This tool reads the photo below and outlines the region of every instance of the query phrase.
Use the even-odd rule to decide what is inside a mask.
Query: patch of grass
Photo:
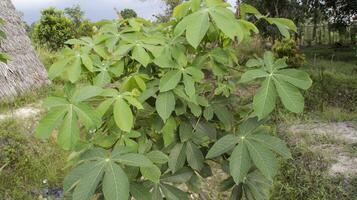
[[[274,188],[272,192],[272,199],[277,200],[337,200],[335,199],[344,200],[351,200],[356,199],[357,189],[357,178],[353,178],[346,180],[342,177],[331,178],[327,173],[329,162],[325,157],[319,153],[314,152],[309,149],[309,146],[303,138],[300,142],[288,142],[293,155],[294,159],[282,162],[281,170],[274,183]],[[285,139],[289,141],[289,137]]]
[[[60,187],[65,173],[63,170],[65,163],[65,153],[56,148],[54,142],[40,141],[26,133],[25,128],[22,128],[22,121],[8,120],[0,122],[0,195],[1,199],[27,200],[36,199],[39,195],[44,187],[43,180],[47,179],[49,187]]]
[[[313,60],[314,57],[318,58],[316,59],[321,59],[331,61],[335,61],[352,62],[357,62],[357,57],[356,52],[352,47],[336,48],[332,46],[316,46],[314,47],[310,47],[302,49],[303,52],[309,60]]]
[[[306,110],[304,113],[300,114],[295,114],[290,112],[284,111],[279,112],[277,117],[279,122],[284,123],[303,123],[319,121],[320,122],[336,122],[353,121],[357,121],[357,111],[352,112],[338,107],[336,107],[327,106],[323,108],[323,111],[312,111]]]
[[[24,94],[20,95],[13,99],[9,99],[3,102],[0,102],[0,113],[19,108],[19,107],[23,107],[24,105],[37,103],[41,100],[49,96],[49,94],[54,93],[59,93],[62,89],[63,91],[63,85],[60,83],[54,82],[56,83],[52,83],[52,85],[48,86],[44,86],[44,87],[33,90],[28,91]]]

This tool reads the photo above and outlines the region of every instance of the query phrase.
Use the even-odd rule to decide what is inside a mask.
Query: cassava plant
[[[270,187],[278,168],[278,156],[288,159],[292,156],[283,141],[272,135],[269,128],[264,124],[278,102],[278,97],[287,110],[298,113],[303,111],[304,101],[299,89],[308,89],[312,83],[309,77],[304,71],[288,68],[284,59],[274,59],[272,52],[266,52],[263,58],[252,58],[247,64],[248,68],[239,66],[234,49],[242,41],[250,38],[251,34],[258,34],[258,28],[245,19],[254,17],[264,19],[277,26],[284,36],[297,29],[289,19],[269,18],[260,14],[256,9],[248,5],[241,6],[241,16],[238,20],[227,3],[220,0],[189,0],[176,7],[171,22],[163,24],[154,24],[143,19],[135,18],[111,22],[103,26],[96,36],[67,41],[70,48],[65,48],[58,60],[49,70],[49,75],[52,79],[61,78],[67,82],[62,96],[49,97],[43,105],[50,110],[37,127],[37,137],[48,138],[54,129],[58,128],[57,143],[61,148],[72,151],[69,161],[73,169],[64,180],[64,190],[69,198],[75,200],[88,200],[95,196],[100,199],[113,200],[127,200],[131,198],[139,200],[166,200],[189,199],[189,193],[200,193],[200,181],[212,175],[210,163],[215,162],[230,176],[219,185],[220,191],[231,190],[231,199],[268,199]],[[253,84],[261,83],[261,87],[255,95],[252,105],[248,105],[250,112],[235,112],[238,106],[234,104],[236,87],[256,79]],[[186,184],[188,189],[182,190],[181,184]],[[235,78],[241,76],[240,81]],[[241,75],[242,70],[247,71]]]

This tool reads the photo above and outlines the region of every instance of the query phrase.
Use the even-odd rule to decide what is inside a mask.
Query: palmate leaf
[[[299,88],[305,90],[312,86],[312,81],[307,73],[303,71],[295,69],[285,69],[287,67],[286,59],[279,59],[275,60],[272,52],[266,52],[264,55],[264,60],[260,59],[251,60],[248,64],[254,67],[262,67],[258,69],[249,70],[243,74],[240,81],[244,83],[254,80],[254,79],[265,78],[260,88],[254,97],[253,102],[253,107],[256,115],[261,119],[266,118],[274,109],[276,105],[276,98],[278,95],[285,108],[294,113],[300,113],[303,111],[304,103],[304,99],[299,90]]]
[[[36,130],[36,136],[42,139],[48,138],[51,134],[55,128],[59,127],[59,131],[57,139],[57,143],[64,149],[69,150],[73,148],[76,144],[80,137],[79,130],[79,122],[85,126],[87,130],[90,130],[97,127],[101,123],[100,115],[91,107],[87,104],[83,102],[93,97],[98,95],[102,90],[99,88],[92,86],[83,87],[83,92],[80,94],[81,88],[78,88],[73,91],[70,98],[68,99],[56,97],[50,97],[44,101],[44,106],[50,108],[49,112],[40,122]]]

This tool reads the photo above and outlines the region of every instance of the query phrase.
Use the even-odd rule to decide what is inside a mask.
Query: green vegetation
[[[41,48],[45,48],[52,51],[56,51],[63,47],[64,47],[66,41],[70,39],[85,36],[89,36],[93,34],[93,28],[94,24],[88,20],[85,20],[83,17],[84,13],[79,6],[75,6],[70,8],[66,8],[64,11],[51,7],[45,9],[41,11],[41,18],[39,22],[35,23],[33,31],[31,31],[33,41]]]
[[[120,13],[123,18],[124,19],[135,18],[137,17],[137,13],[132,9],[127,9],[129,8],[122,10]]]
[[[328,173],[328,166],[330,162],[321,152],[315,152],[310,149],[311,143],[320,145],[326,143],[325,138],[323,141],[312,138],[311,133],[306,133],[306,137],[292,140],[293,135],[289,133],[284,133],[284,138],[289,141],[289,149],[290,147],[294,160],[283,161],[281,172],[277,177],[272,194],[273,200],[294,200],[299,199],[314,200],[318,199],[331,200],[339,199],[344,200],[349,200],[354,199],[355,195],[357,192],[357,178],[353,177],[347,180],[343,177],[331,177]],[[310,139],[305,138],[310,136]]]
[[[297,67],[301,67],[304,63],[305,65],[305,58],[304,54],[301,53],[295,41],[291,39],[289,40],[284,40],[276,42],[272,48],[272,49],[274,53],[278,58],[282,58],[287,57],[287,63],[290,65],[288,66]]]
[[[66,156],[63,152],[56,148],[52,142],[40,142],[32,136],[31,130],[26,129],[24,124],[31,123],[15,119],[9,119],[4,121],[0,121],[0,175],[0,196],[4,199],[18,199],[29,200],[36,199],[42,194],[41,190],[47,186],[43,184],[44,179],[48,180],[48,187],[61,187],[61,183],[63,179],[65,163],[64,161]]]
[[[200,193],[199,181],[211,170],[206,161],[213,160],[219,163],[229,176],[227,189],[232,188],[231,198],[266,199],[270,196],[269,191],[278,169],[278,156],[287,159],[291,158],[290,152],[283,141],[271,134],[271,130],[263,125],[279,101],[289,111],[299,113],[303,111],[304,101],[299,89],[306,90],[311,86],[311,80],[305,72],[295,69],[288,69],[285,58],[275,59],[271,51],[264,52],[263,58],[248,59],[247,68],[240,67],[234,50],[235,45],[245,40],[250,40],[252,32],[258,33],[258,29],[249,20],[252,15],[272,25],[277,26],[283,36],[289,38],[291,32],[297,32],[296,27],[291,20],[264,16],[257,9],[245,4],[241,8],[242,19],[237,20],[235,14],[228,8],[229,4],[222,1],[209,1],[191,0],[181,4],[174,9],[172,22],[168,24],[154,24],[139,18],[133,18],[109,22],[100,29],[95,36],[66,41],[72,47],[63,49],[57,61],[49,70],[49,78],[66,81],[64,93],[45,99],[44,104],[49,110],[36,129],[36,135],[41,139],[49,138],[54,130],[58,128],[57,142],[60,147],[73,152],[73,156],[70,162],[73,166],[73,171],[64,179],[64,191],[75,200],[85,200],[96,196],[108,199],[126,199],[133,197],[139,200],[152,196],[152,199],[188,199],[188,193]],[[238,85],[237,80],[230,75],[238,69],[245,71],[240,79],[240,83],[254,81],[262,84],[253,99],[253,107],[239,115],[228,111],[234,109],[232,98]],[[185,183],[190,190],[184,192],[174,184]],[[205,80],[205,73],[210,77]]]

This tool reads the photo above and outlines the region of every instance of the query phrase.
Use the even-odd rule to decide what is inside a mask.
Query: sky
[[[36,21],[40,18],[40,11],[43,9],[51,6],[62,9],[68,7],[79,4],[81,8],[85,11],[86,17],[91,20],[95,21],[103,19],[112,19],[116,17],[114,9],[115,6],[119,11],[125,8],[130,8],[135,10],[141,18],[153,19],[153,15],[161,13],[165,9],[164,3],[160,0],[12,0],[13,4],[15,5],[16,9],[24,14],[24,20],[30,24]],[[230,0],[230,2],[234,2],[236,0]]]

